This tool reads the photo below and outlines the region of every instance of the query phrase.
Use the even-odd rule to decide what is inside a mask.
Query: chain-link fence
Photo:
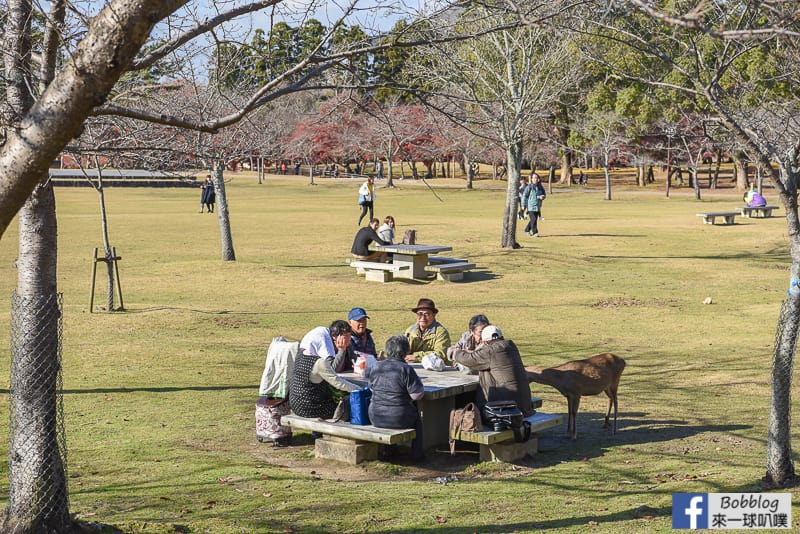
[[[52,527],[63,523],[69,512],[66,463],[67,453],[63,412],[61,360],[62,318],[62,294],[55,294],[39,298],[24,297],[14,293],[12,297],[11,338],[12,361],[11,366],[9,466],[10,483],[9,508],[10,517],[25,523]]]

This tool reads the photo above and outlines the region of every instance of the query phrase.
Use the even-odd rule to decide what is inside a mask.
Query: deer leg
[[[608,397],[608,403],[607,410],[605,416],[605,420],[602,428],[609,428],[609,423],[610,415],[613,403],[613,397],[611,388],[605,390],[605,392]]]
[[[618,403],[618,398],[617,389],[615,386],[612,390],[613,398],[614,418],[614,422],[612,432],[612,434],[616,434],[617,428]]]
[[[577,414],[581,398],[579,394],[570,398],[568,403],[569,407],[569,411],[568,422],[572,424],[568,431],[571,431],[571,437],[573,441],[577,440]]]
[[[570,396],[564,395],[568,403],[568,411],[566,429],[567,436],[571,436],[572,432],[573,423],[572,414],[572,407],[573,401]]]
[[[617,421],[618,403],[617,388],[612,386],[605,391],[608,397],[608,406],[605,417],[604,428],[609,428],[610,426],[612,430],[612,434],[615,434],[617,429]],[[614,421],[613,426],[609,424],[612,405],[614,410]]]

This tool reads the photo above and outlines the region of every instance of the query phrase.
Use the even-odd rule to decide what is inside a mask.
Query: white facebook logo
[[[703,508],[697,507],[703,503],[703,496],[697,495],[690,498],[689,507],[684,509],[684,513],[689,517],[689,529],[697,529],[697,518],[701,516],[704,512]]]
[[[673,529],[703,529],[708,528],[708,507],[707,494],[701,493],[678,493],[672,495],[673,499],[672,518],[672,525]]]

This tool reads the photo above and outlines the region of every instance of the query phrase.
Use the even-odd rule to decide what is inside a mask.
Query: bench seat
[[[450,438],[480,444],[480,461],[513,461],[518,460],[529,454],[535,454],[538,450],[538,438],[535,434],[542,430],[563,424],[563,415],[536,412],[536,413],[524,419],[531,424],[531,437],[527,442],[521,443],[514,442],[513,430],[494,431],[485,425],[483,432],[453,432]]]
[[[372,281],[387,282],[393,280],[393,273],[409,269],[409,265],[397,265],[390,263],[373,262],[362,260],[350,261],[350,266],[356,268],[357,274],[364,274],[366,279]]]
[[[366,460],[376,460],[378,456],[378,445],[392,445],[409,442],[416,437],[416,431],[412,429],[392,429],[378,428],[371,425],[353,425],[347,422],[332,422],[316,418],[305,418],[293,414],[281,417],[281,424],[290,426],[294,429],[302,429],[323,434],[323,438],[318,438],[315,442],[315,457],[336,460],[351,464],[357,464]]]
[[[457,258],[453,258],[440,256],[428,256],[428,260],[429,264],[434,265],[438,264],[455,263],[466,262],[466,260]]]
[[[426,271],[436,273],[437,279],[451,281],[457,281],[463,279],[463,272],[475,268],[476,264],[463,261],[458,262],[451,262],[426,265],[424,269]]]
[[[767,206],[745,206],[736,208],[740,213],[743,217],[750,218],[759,217],[759,215],[764,218],[770,218],[772,215],[772,211],[779,209],[779,206],[765,205]]]
[[[725,225],[730,225],[734,224],[735,217],[741,213],[737,211],[731,211],[727,212],[705,212],[697,213],[696,215],[703,218],[703,224],[715,224],[715,220],[718,218],[722,219],[725,222],[721,223]]]

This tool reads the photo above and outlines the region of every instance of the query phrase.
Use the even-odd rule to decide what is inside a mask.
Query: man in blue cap
[[[372,335],[372,330],[367,328],[367,320],[370,318],[364,308],[358,307],[353,307],[348,314],[348,321],[352,331],[352,337],[344,358],[339,359],[335,359],[333,364],[334,370],[338,373],[353,371],[353,364],[358,356],[358,352],[369,354],[377,356],[375,344]]]

